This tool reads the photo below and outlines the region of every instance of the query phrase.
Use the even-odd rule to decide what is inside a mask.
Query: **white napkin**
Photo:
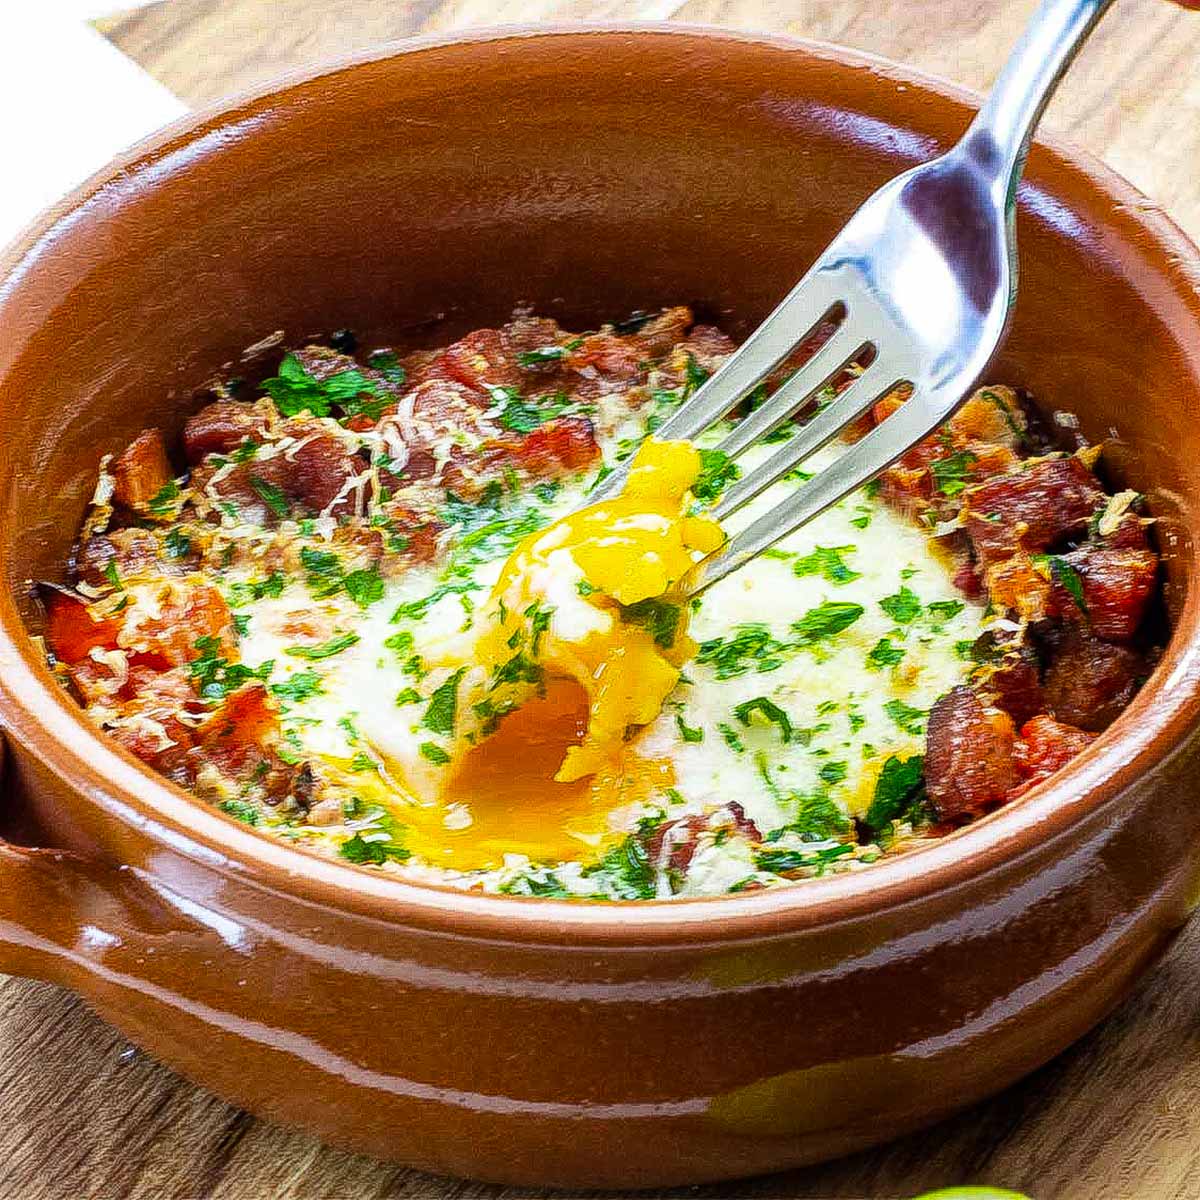
[[[21,4],[0,0],[0,246],[9,241],[37,214],[106,163],[120,150],[186,111],[186,106],[82,20],[115,6],[111,0],[37,0]],[[139,0],[124,0],[124,7],[133,7]]]

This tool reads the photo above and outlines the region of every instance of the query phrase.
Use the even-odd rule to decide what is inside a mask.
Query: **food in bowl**
[[[724,334],[679,307],[577,335],[525,314],[432,351],[359,353],[348,333],[286,353],[258,389],[225,380],[183,430],[184,475],[175,474],[159,430],[149,430],[105,464],[72,564],[74,589],[48,589],[47,641],[52,662],[96,723],[143,761],[235,818],[307,848],[410,878],[506,894],[626,900],[710,895],[768,888],[870,866],[1012,801],[1077,755],[1128,703],[1152,666],[1159,565],[1136,493],[1108,494],[1095,470],[1101,449],[1068,442],[1070,418],[1049,422],[1011,388],[988,386],[878,480],[694,600],[680,586],[686,571],[723,536],[705,510],[764,446],[734,464],[713,447],[655,442],[654,431],[734,349]],[[588,509],[587,494],[616,462],[637,455],[625,494]],[[747,522],[806,478],[796,471],[735,518]],[[905,401],[900,390],[875,406],[876,421]],[[829,331],[820,329],[797,354],[811,353]]]

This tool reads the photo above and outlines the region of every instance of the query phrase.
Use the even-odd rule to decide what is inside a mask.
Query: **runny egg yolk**
[[[563,784],[597,774],[617,761],[630,729],[651,723],[679,679],[682,664],[696,651],[687,634],[688,605],[684,583],[698,561],[721,545],[725,537],[714,519],[689,514],[690,490],[701,470],[700,454],[691,443],[646,441],[638,452],[622,494],[569,515],[522,542],[504,566],[485,611],[477,659],[486,673],[481,695],[474,696],[474,711],[501,715],[519,707],[550,680],[573,680],[587,701],[586,723],[578,742],[568,745],[553,777]]]

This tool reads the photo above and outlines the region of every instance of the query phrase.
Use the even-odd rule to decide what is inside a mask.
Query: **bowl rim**
[[[821,927],[879,913],[958,888],[989,873],[1013,867],[1120,796],[1135,779],[1173,754],[1200,713],[1200,589],[1189,587],[1166,651],[1150,680],[1114,725],[1072,763],[1026,796],[953,833],[860,872],[841,874],[762,892],[685,899],[599,902],[485,895],[446,885],[416,882],[318,855],[249,829],[159,776],[95,729],[46,668],[7,588],[0,591],[0,735],[13,741],[103,814],[188,858],[261,891],[386,923],[512,942],[624,947],[724,943]],[[54,232],[112,184],[293,91],[380,61],[461,46],[553,38],[664,37],[687,43],[763,46],[795,53],[919,89],[937,100],[973,109],[982,98],[972,90],[865,52],[794,36],[680,22],[592,21],[486,27],[384,43],[280,76],[191,112],[134,144],[32,222],[0,252],[0,305],[31,262],[53,242]],[[1113,206],[1142,240],[1163,254],[1173,288],[1200,325],[1200,251],[1163,211],[1106,164],[1050,133],[1035,138],[1039,151]],[[1190,576],[1195,579],[1197,551],[1193,551]]]

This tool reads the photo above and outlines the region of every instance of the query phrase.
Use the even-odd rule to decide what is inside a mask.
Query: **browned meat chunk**
[[[1044,695],[1049,712],[1060,721],[1091,731],[1100,731],[1107,727],[1129,703],[1149,670],[1149,665],[1143,655],[1129,647],[1107,643],[1082,630],[1074,630],[1065,640],[1056,653],[1046,673],[1044,684]]]
[[[138,513],[145,514],[150,503],[173,478],[160,431],[156,429],[142,431],[116,460],[112,469],[114,480],[113,500]],[[170,516],[169,512],[160,515]]]
[[[976,552],[986,565],[1011,557],[1019,549],[1034,552],[1044,550],[1063,537],[1080,534],[1105,497],[1093,473],[1077,458],[1040,459],[965,490],[965,525]]]
[[[233,401],[218,401],[203,408],[186,422],[183,435],[184,450],[189,463],[197,464],[209,454],[230,454],[246,441],[258,442],[264,434],[265,424],[261,415],[251,406]]]
[[[982,686],[992,697],[994,705],[1008,714],[1019,727],[1045,709],[1037,656],[1028,647],[1021,647],[1006,654],[992,669]]]
[[[693,814],[661,825],[654,833],[647,848],[650,859],[668,873],[685,874],[699,847],[702,835],[725,830],[756,843],[760,842],[762,836],[755,824],[746,815],[740,803],[732,801],[707,814]]]
[[[175,540],[175,554],[166,548],[162,540],[148,528],[128,527],[93,536],[82,543],[77,550],[74,564],[76,579],[99,588],[110,582],[111,572],[115,569],[118,579],[125,580],[151,574],[170,575],[184,574],[193,568],[196,560],[189,543]]]
[[[338,437],[324,432],[309,437],[302,432],[298,435],[305,438],[291,456],[291,469],[285,478],[285,488],[291,496],[313,511],[321,512],[332,505],[331,515],[337,516],[354,510],[354,496],[346,495],[334,505],[335,501],[352,477],[358,473],[357,468],[360,464]]]
[[[925,773],[927,791],[939,820],[950,820],[979,815],[1005,799],[1016,780],[1013,758],[1013,729],[1011,719],[999,710],[985,708],[978,696],[968,687],[960,686],[940,698],[932,708],[928,722]]]
[[[1158,559],[1156,554],[1148,550],[1111,549],[1089,543],[1051,563],[1051,609],[1068,620],[1089,625],[1098,637],[1111,641],[1129,641],[1135,635],[1157,590]]]
[[[1020,780],[1012,795],[1020,795],[1053,774],[1068,763],[1094,740],[1095,735],[1073,726],[1059,722],[1043,713],[1023,725],[1015,749],[1015,765]]]

